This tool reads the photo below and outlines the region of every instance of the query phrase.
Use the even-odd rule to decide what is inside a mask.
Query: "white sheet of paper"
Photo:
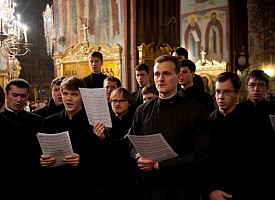
[[[191,31],[193,37],[195,41],[195,42],[199,42],[200,40],[198,36],[196,31]]]
[[[158,162],[178,156],[170,146],[160,132],[159,134],[145,135],[127,135],[129,139],[136,149],[140,156],[144,159],[154,160]]]
[[[40,131],[37,135],[37,137],[39,141],[42,151],[44,155],[50,155],[50,156],[55,158],[56,159],[56,163],[52,166],[57,166],[65,164],[63,161],[63,158],[67,155],[69,155],[73,153],[73,149],[72,148],[70,139],[68,131],[59,133],[52,134],[40,133]]]
[[[274,133],[275,131],[275,115],[269,115],[270,120],[273,128]]]
[[[94,125],[98,122],[102,122],[107,127],[111,128],[112,126],[111,118],[107,100],[106,93],[104,88],[79,88],[81,94],[85,109],[89,122],[90,125]]]

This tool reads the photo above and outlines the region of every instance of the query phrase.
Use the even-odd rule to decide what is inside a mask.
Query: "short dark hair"
[[[116,82],[117,83],[117,87],[121,87],[121,82],[118,78],[110,76],[110,77],[105,78],[103,82],[103,83],[109,81]]]
[[[190,60],[182,60],[181,63],[181,67],[188,67],[191,73],[196,71],[196,66],[194,62]]]
[[[249,80],[253,78],[257,80],[265,82],[266,86],[268,86],[270,81],[270,79],[268,75],[262,70],[255,70],[251,71],[248,75],[246,79],[246,84],[248,84]]]
[[[8,93],[11,88],[12,84],[13,85],[19,88],[25,88],[27,89],[27,93],[29,93],[30,88],[29,84],[26,80],[19,78],[15,78],[17,79],[13,79],[8,82],[5,88],[6,92]]]
[[[52,80],[51,84],[51,88],[53,88],[53,85],[57,85],[60,86],[60,85],[62,81],[62,80],[66,78],[66,76],[62,76],[60,77],[56,77],[56,78]]]
[[[140,64],[135,67],[135,71],[138,71],[145,70],[148,75],[150,71],[149,72],[149,68],[148,65],[144,64]]]
[[[60,86],[61,87],[61,91],[62,93],[64,89],[65,89],[72,91],[76,91],[80,89],[78,88],[85,88],[87,87],[85,81],[81,78],[75,76],[71,76],[73,77],[70,77],[63,79]]]
[[[173,62],[175,65],[175,70],[176,74],[180,73],[180,67],[181,65],[179,60],[174,56],[166,55],[161,55],[163,56],[159,56],[155,61],[155,65],[157,63],[162,63],[168,61]]]
[[[0,108],[4,105],[5,99],[5,95],[3,87],[0,85]]]
[[[188,59],[188,52],[185,48],[181,47],[178,47],[174,49],[171,51],[171,57],[174,52],[175,52],[179,55],[182,55],[186,58],[184,59]]]
[[[155,84],[151,84],[153,85],[148,85],[143,88],[141,92],[142,94],[143,95],[151,93],[158,95],[159,95],[159,93],[157,89],[156,88]]]
[[[123,93],[122,94],[123,98],[128,101],[128,103],[132,104],[130,103],[132,103],[132,98],[131,94],[127,89],[120,87],[118,88],[117,88],[114,90],[112,92],[110,96],[110,100],[112,100],[114,95],[119,94]]]
[[[95,51],[91,52],[88,56],[88,58],[92,57],[96,57],[100,59],[102,62],[103,60],[103,54],[102,56],[101,52],[97,51]]]
[[[220,73],[217,77],[216,76],[215,83],[218,82],[224,82],[230,79],[234,87],[235,91],[240,89],[241,87],[241,82],[240,78],[236,73],[230,72],[222,72],[224,73]]]

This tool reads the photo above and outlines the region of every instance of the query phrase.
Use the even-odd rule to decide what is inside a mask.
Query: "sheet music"
[[[104,88],[79,88],[82,98],[86,112],[89,122],[90,125],[94,125],[98,122],[102,122],[107,127],[111,128],[112,124],[111,120],[110,113],[107,101],[106,93]]]
[[[159,162],[163,160],[164,160],[178,156],[170,146],[160,132],[159,134],[145,135],[127,135],[129,139],[136,149],[137,151],[143,159],[155,160],[155,161]]]
[[[50,156],[55,158],[56,159],[56,163],[52,166],[57,166],[65,164],[63,161],[63,158],[67,155],[69,155],[73,153],[73,149],[72,148],[70,139],[68,131],[59,133],[52,134],[40,133],[40,131],[37,135],[37,137],[39,141],[42,151],[44,155],[50,155]]]
[[[275,115],[269,115],[270,120],[273,128],[274,133],[275,131]]]

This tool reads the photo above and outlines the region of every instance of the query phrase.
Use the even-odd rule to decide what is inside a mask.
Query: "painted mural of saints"
[[[197,23],[197,16],[195,15],[190,15],[188,18],[188,22],[189,24],[186,29],[184,37],[185,44],[185,48],[188,50],[189,54],[189,58],[193,60],[199,60],[200,51],[201,41],[201,31]]]
[[[207,25],[205,33],[205,42],[206,56],[208,60],[215,60],[219,62],[221,62],[223,58],[223,31],[222,26],[219,20],[218,21],[219,14],[217,10],[212,10],[209,14],[209,18],[210,20],[208,24]]]

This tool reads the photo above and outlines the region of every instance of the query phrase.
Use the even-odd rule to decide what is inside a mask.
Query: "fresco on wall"
[[[206,51],[206,58],[209,60],[215,60],[219,62],[225,61],[228,62],[229,53],[229,44],[228,37],[229,33],[228,26],[229,26],[228,19],[228,7],[223,7],[214,9],[196,12],[184,14],[181,14],[181,46],[186,48],[189,53],[189,59],[196,61],[200,59],[202,50]]]
[[[271,78],[269,94],[270,93],[275,97],[275,33],[275,25],[274,27],[275,21],[275,6],[274,1],[263,1],[265,2],[254,0],[248,0],[248,33],[249,33],[248,38],[249,61],[250,65],[249,67],[249,71],[256,69],[261,69],[265,71]]]
[[[275,57],[275,25],[274,27],[275,21],[275,10],[274,12],[275,7],[274,3],[268,3],[264,4],[260,3],[255,0],[248,0],[248,19],[249,41],[249,53],[251,66],[250,69],[256,69],[263,65],[274,65],[272,66],[274,69]]]
[[[111,1],[103,0],[70,0],[66,1],[58,0],[54,0],[53,8],[54,16],[54,25],[56,32],[56,37],[59,42],[62,37],[64,38],[64,43],[57,42],[57,51],[62,52],[68,47],[77,44],[83,40],[83,25],[86,19],[87,21],[87,27],[88,25],[87,33],[88,41],[90,41],[97,44],[97,43],[102,42],[112,46],[117,43],[123,46],[124,41],[123,10],[123,0],[109,0]]]
[[[193,12],[204,10],[207,10],[219,7],[223,7],[227,5],[227,0],[181,0],[181,14]]]

